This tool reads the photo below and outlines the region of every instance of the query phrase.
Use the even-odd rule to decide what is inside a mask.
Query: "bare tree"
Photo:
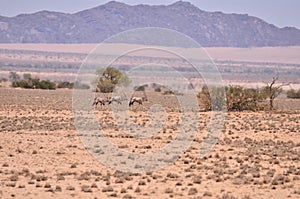
[[[272,81],[270,82],[272,83],[267,83],[266,89],[268,98],[269,98],[269,106],[270,110],[273,110],[274,108],[274,99],[278,97],[282,92],[282,87],[285,86],[289,85],[291,83],[281,83],[280,85],[276,85],[276,81],[280,78],[276,77],[273,77]]]

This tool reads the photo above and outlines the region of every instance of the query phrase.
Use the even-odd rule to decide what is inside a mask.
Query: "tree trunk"
[[[270,110],[273,110],[273,103],[274,99],[270,97]]]

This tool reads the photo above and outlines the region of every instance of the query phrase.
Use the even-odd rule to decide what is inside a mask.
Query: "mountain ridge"
[[[14,17],[8,17],[0,16],[0,43],[99,43],[111,36],[120,32],[136,28],[151,27],[158,27],[172,29],[183,33],[194,39],[205,47],[252,47],[275,46],[300,46],[300,30],[293,27],[289,27],[279,28],[272,24],[270,24],[259,18],[245,14],[227,14],[220,12],[208,12],[200,9],[189,2],[179,1],[169,5],[147,5],[143,4],[135,5],[129,5],[115,1],[112,1],[105,4],[92,8],[74,13],[53,12],[45,10],[30,14],[21,14]]]

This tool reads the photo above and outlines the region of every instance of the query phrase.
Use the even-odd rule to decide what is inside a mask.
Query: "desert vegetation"
[[[212,103],[211,96],[215,97],[214,101],[215,105],[214,109],[221,109],[225,104],[228,111],[242,111],[249,110],[253,111],[270,110],[274,109],[274,101],[283,91],[282,87],[290,84],[288,83],[277,83],[279,77],[273,77],[271,81],[264,86],[259,88],[247,88],[240,86],[236,86],[230,85],[223,88],[216,88],[218,87],[208,88],[205,84],[197,95],[204,111],[208,111],[212,110]],[[90,89],[89,85],[76,82],[61,81],[57,82],[52,82],[49,80],[41,80],[37,77],[32,77],[31,73],[23,73],[23,78],[15,72],[10,72],[9,79],[12,83],[12,87],[17,87],[31,89],[53,89],[66,88],[71,89],[75,88],[84,89]],[[130,80],[124,72],[113,67],[108,67],[99,70],[95,73],[98,75],[96,91],[103,93],[111,93],[117,85],[130,85]],[[165,95],[180,95],[176,91],[170,90],[154,83],[151,86],[155,92]],[[299,91],[291,90],[286,92],[287,98],[299,98]],[[135,91],[145,93],[146,89],[151,88],[146,84],[134,88]],[[192,83],[188,89],[195,89]],[[105,99],[107,102],[116,100]],[[8,81],[4,77],[3,81]],[[226,97],[224,102],[224,96]],[[123,100],[118,100],[119,102]]]
[[[108,68],[104,68],[98,69],[96,73],[98,77],[97,82],[98,80],[97,86],[98,90],[103,93],[112,93],[116,85],[127,85],[131,82],[130,81],[127,75],[126,75],[119,70],[113,67],[106,67]]]
[[[57,84],[57,88],[64,88],[73,89],[74,87],[74,83],[65,81],[61,81],[63,82],[58,82]]]
[[[17,88],[17,87],[21,88],[30,89],[43,89],[54,90],[57,88],[66,88],[71,89],[75,88],[80,89],[89,89],[90,87],[89,85],[77,82],[73,82],[75,83],[65,81],[61,82],[53,82],[49,80],[40,80],[40,78],[38,77],[31,77],[33,76],[29,73],[24,73],[22,78],[15,72],[10,72],[9,78],[12,83],[12,87]]]
[[[49,80],[42,80],[41,82],[39,78],[34,78],[36,79],[31,79],[16,81],[12,82],[12,87],[17,87],[29,89],[48,89],[52,90],[56,89],[56,86],[54,82],[50,82]]]
[[[234,86],[232,85],[224,87],[215,87],[209,88],[205,85],[202,89],[198,94],[198,99],[199,97],[201,103],[206,111],[212,110],[212,100],[211,96],[214,96],[214,101],[215,109],[222,109],[223,106],[226,105],[228,111],[240,111],[249,110],[253,111],[270,110],[274,110],[274,101],[283,91],[282,87],[290,84],[289,83],[285,84],[286,83],[275,84],[278,79],[277,77],[272,79],[271,83],[267,84],[267,85],[261,88],[245,88],[241,86]],[[293,89],[287,92],[288,95],[296,97],[297,95]],[[226,100],[222,99],[226,96]]]

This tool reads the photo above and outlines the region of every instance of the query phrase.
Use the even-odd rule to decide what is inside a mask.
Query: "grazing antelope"
[[[95,97],[94,100],[93,104],[92,105],[92,106],[96,105],[96,107],[98,103],[101,103],[99,104],[104,106],[106,101],[106,100],[100,97]]]
[[[141,104],[145,101],[148,101],[147,98],[146,92],[144,90],[143,92],[144,96],[142,97],[131,97],[130,101],[129,102],[129,106],[132,106],[135,102],[139,104],[139,105],[143,105]]]
[[[133,97],[130,99],[129,106],[132,106],[135,102],[141,105],[142,105],[143,101],[147,101],[147,98],[143,97]]]
[[[116,103],[121,104],[122,98],[119,96],[113,96],[111,97],[107,100],[109,105],[110,104],[113,102],[118,102]]]

